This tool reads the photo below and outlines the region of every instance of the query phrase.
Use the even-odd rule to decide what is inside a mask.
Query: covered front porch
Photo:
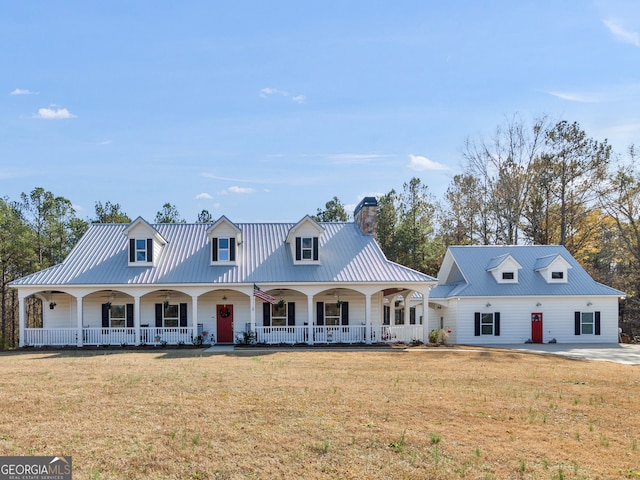
[[[421,291],[410,288],[384,289],[360,286],[328,288],[320,286],[311,287],[263,288],[273,298],[271,303],[256,296],[253,287],[220,288],[104,289],[96,290],[38,291],[20,297],[21,319],[20,345],[24,347],[107,346],[144,346],[234,344],[286,345],[408,343],[427,342],[429,323],[422,298],[428,297],[428,288]],[[40,318],[27,318],[27,309],[31,312],[39,309],[26,308],[27,303],[40,302]]]

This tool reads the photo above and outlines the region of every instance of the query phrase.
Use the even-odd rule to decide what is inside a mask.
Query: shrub
[[[428,337],[429,343],[439,345],[443,345],[447,344],[449,335],[447,331],[443,329],[436,330],[430,331]]]

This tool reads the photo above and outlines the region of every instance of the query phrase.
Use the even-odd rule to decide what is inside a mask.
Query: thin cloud
[[[553,91],[549,91],[548,94],[567,101],[582,103],[597,103],[601,101],[597,98],[592,96],[577,93],[559,92]]]
[[[251,194],[255,192],[255,189],[248,187],[232,186],[228,188],[221,191],[217,192],[218,195],[223,195],[234,194],[238,195],[243,194]]]
[[[72,114],[65,108],[55,108],[53,105],[52,108],[40,108],[37,114],[34,114],[34,118],[49,120],[56,120],[76,118],[76,115]]]
[[[420,171],[440,171],[449,170],[449,167],[443,164],[434,161],[424,156],[409,154],[410,161],[408,167],[413,170]]]
[[[195,199],[200,200],[204,199],[207,200],[212,200],[213,198],[214,197],[209,194],[204,192],[195,196]]]
[[[255,189],[248,187],[231,186],[227,189],[230,193],[235,194],[250,194],[255,192]]]
[[[23,89],[17,88],[10,92],[10,95],[35,95],[39,93],[37,92],[31,92],[31,91],[27,89]]]
[[[329,160],[336,164],[360,164],[369,163],[372,161],[390,157],[390,155],[384,154],[369,154],[347,153],[342,153],[340,154],[329,154],[328,157]]]
[[[603,22],[604,24],[609,30],[614,37],[623,42],[631,44],[636,47],[640,47],[640,33],[627,30],[615,20],[609,19]]]
[[[269,87],[264,87],[266,88],[261,89],[259,94],[261,98],[268,98],[272,96],[280,96],[289,99],[295,103],[300,104],[306,103],[306,96],[301,94],[292,94],[287,91]]]

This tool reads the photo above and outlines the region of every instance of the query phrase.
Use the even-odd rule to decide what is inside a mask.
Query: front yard
[[[417,347],[404,351],[399,349],[344,351],[319,350],[261,351],[243,350],[230,354],[205,354],[200,350],[102,351],[27,351],[0,353],[0,455],[72,455],[76,479],[227,479],[318,478],[541,478],[631,478],[640,476],[640,371],[637,367],[512,352]]]

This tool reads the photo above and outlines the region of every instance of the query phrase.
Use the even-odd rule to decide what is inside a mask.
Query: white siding
[[[543,313],[543,342],[547,343],[554,338],[559,343],[614,343],[618,341],[618,303],[616,298],[608,297],[588,299],[576,297],[572,299],[547,297],[539,299],[513,299],[509,298],[452,300],[452,304],[456,304],[459,310],[457,315],[458,323],[455,333],[457,333],[455,342],[462,344],[515,344],[524,343],[531,338],[531,314],[535,312]],[[601,312],[601,335],[574,335],[574,315],[575,311]],[[487,313],[500,312],[500,336],[474,336],[474,312]],[[593,304],[587,307],[588,301]],[[535,305],[539,302],[540,306]],[[491,306],[487,307],[488,302]]]

